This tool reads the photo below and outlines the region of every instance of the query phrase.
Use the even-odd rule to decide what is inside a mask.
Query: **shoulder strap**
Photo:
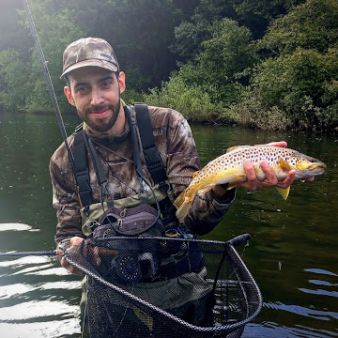
[[[155,183],[164,186],[166,185],[165,180],[166,182],[167,176],[159,152],[156,146],[153,134],[153,130],[149,114],[148,106],[143,103],[135,103],[136,117],[143,150],[147,167]]]
[[[164,192],[167,193],[169,189],[168,183],[166,182],[167,176],[160,154],[155,144],[153,133],[153,129],[150,118],[149,110],[147,105],[143,103],[135,103],[136,117],[140,136],[145,159],[148,169],[153,179],[155,184],[159,184],[160,189]],[[168,196],[159,202],[161,213],[161,217],[163,225],[174,224],[177,220],[175,214],[176,209],[175,208]]]
[[[74,137],[73,151],[74,159],[74,165],[76,181],[78,185],[78,191],[81,202],[83,206],[89,206],[92,202],[92,191],[90,185],[90,179],[88,167],[87,151],[84,139],[84,133],[83,129],[77,128]]]

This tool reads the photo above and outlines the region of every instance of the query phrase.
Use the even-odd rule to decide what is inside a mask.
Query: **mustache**
[[[89,106],[86,110],[86,113],[98,112],[103,110],[107,110],[108,109],[113,110],[113,106],[109,104],[105,104],[101,105],[93,105]]]

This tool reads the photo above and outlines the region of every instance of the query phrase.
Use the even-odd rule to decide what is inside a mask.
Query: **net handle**
[[[251,235],[247,233],[240,235],[233,238],[226,242],[229,245],[236,247],[244,244],[250,240],[251,239]]]

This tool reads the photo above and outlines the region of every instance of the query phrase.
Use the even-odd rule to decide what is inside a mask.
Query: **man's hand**
[[[119,253],[115,250],[109,249],[102,247],[93,246],[89,244],[83,243],[84,239],[81,237],[76,236],[69,239],[66,243],[67,243],[63,249],[57,248],[56,252],[58,260],[62,267],[66,268],[70,272],[76,274],[83,275],[83,272],[82,272],[72,265],[65,259],[64,254],[66,250],[70,250],[75,247],[83,245],[81,254],[87,258],[93,264],[97,266],[101,265],[101,256],[109,256],[112,258],[114,257]]]
[[[268,163],[267,161],[263,161],[260,163],[260,167],[263,172],[265,177],[263,180],[259,180],[257,176],[253,165],[251,161],[245,160],[243,164],[247,179],[246,181],[238,184],[237,186],[251,192],[259,190],[263,188],[272,187],[286,188],[294,182],[295,178],[295,170],[290,170],[287,175],[285,179],[279,181],[274,171]],[[267,145],[279,147],[287,147],[287,142],[283,141],[279,141],[268,143]]]
[[[257,176],[253,165],[251,161],[245,160],[243,164],[247,179],[245,182],[242,182],[237,185],[237,187],[245,188],[244,189],[251,192],[259,190],[263,188],[272,187],[286,188],[294,182],[296,173],[295,170],[290,170],[284,180],[279,181],[274,171],[271,167],[266,161],[261,161],[260,166],[265,176],[264,180],[260,180]]]
[[[66,243],[62,249],[59,245],[56,250],[57,256],[58,261],[59,261],[61,266],[67,269],[70,273],[79,274],[81,275],[82,273],[72,265],[68,263],[64,256],[65,251],[71,248],[76,246],[80,246],[84,240],[83,238],[75,236],[69,239],[70,240],[66,240],[62,243]]]
[[[81,246],[83,243],[84,239],[80,237],[76,236],[71,238],[70,237],[69,241],[66,246],[64,251],[59,249],[56,250],[59,262],[60,262],[61,266],[65,268],[71,273],[82,275],[84,274],[76,268],[67,261],[64,256],[64,252],[67,250],[77,246]],[[97,266],[101,264],[101,259],[99,255],[99,251],[98,247],[93,247],[91,251],[91,259]],[[87,255],[88,253],[88,249],[85,245],[83,249],[83,255]]]
[[[272,187],[286,188],[294,182],[295,178],[295,170],[290,170],[287,175],[283,180],[278,180],[274,171],[271,167],[266,161],[261,161],[260,166],[265,176],[264,180],[260,180],[257,176],[253,165],[251,161],[245,160],[243,164],[245,173],[247,178],[245,182],[238,183],[236,187],[243,188],[248,191],[252,192],[263,188]],[[226,193],[227,189],[227,185],[216,185],[213,189],[214,195],[218,198],[222,198]],[[283,141],[273,142],[267,144],[269,145],[279,147],[287,147],[287,142]],[[315,177],[310,177],[305,181],[313,181]]]

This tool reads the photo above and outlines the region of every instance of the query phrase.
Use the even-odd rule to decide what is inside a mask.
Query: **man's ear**
[[[126,89],[126,76],[124,72],[122,71],[120,71],[117,80],[118,81],[120,94],[122,94]]]
[[[64,93],[68,101],[71,105],[75,106],[75,102],[74,101],[73,96],[69,87],[67,86],[65,86],[64,89]]]

